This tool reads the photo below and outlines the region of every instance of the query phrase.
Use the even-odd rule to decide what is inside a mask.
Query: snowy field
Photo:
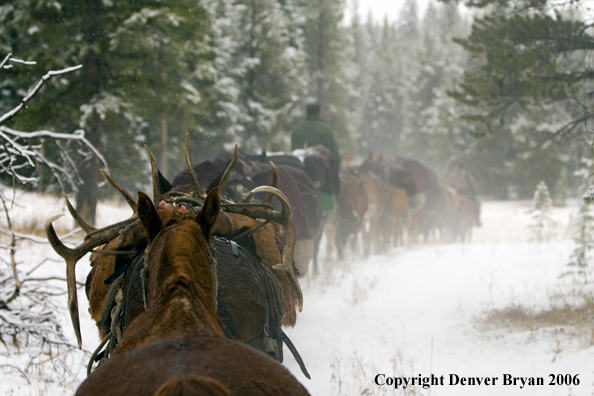
[[[552,209],[556,224],[546,242],[531,242],[529,202],[483,202],[482,227],[476,230],[471,244],[438,244],[394,248],[389,253],[363,260],[353,253],[343,262],[323,260],[320,276],[302,279],[305,302],[295,329],[285,330],[300,352],[313,379],[307,380],[286,348],[285,364],[313,395],[592,395],[594,388],[594,326],[534,326],[529,329],[479,321],[489,312],[518,305],[533,310],[545,309],[560,296],[580,290],[570,277],[558,279],[565,268],[574,245],[569,230],[570,217],[576,210],[575,204]],[[0,393],[10,395],[53,395],[72,394],[77,385],[76,380],[64,386],[57,379],[31,376],[27,380],[17,372],[4,368],[1,372]],[[49,198],[40,199],[27,196],[21,202],[39,209],[35,215],[29,207],[12,214],[22,222],[36,222],[32,217],[64,212],[63,203]],[[377,375],[381,384],[394,377],[443,377],[444,383],[425,389],[421,386],[394,389],[394,385],[376,385]],[[96,331],[87,313],[86,298],[82,289],[79,294],[84,350],[91,351],[98,343]],[[106,204],[99,207],[101,222],[105,224],[128,217],[131,210]],[[498,377],[493,385],[450,385],[450,375],[461,377]],[[502,385],[506,374],[516,377],[543,378],[544,386]],[[49,247],[36,247],[19,259],[33,263],[48,255],[55,256]],[[550,375],[567,374],[580,380],[579,386],[549,385]],[[73,358],[71,369],[80,380],[84,379],[86,360],[81,352]],[[63,275],[63,265],[51,262],[42,269],[44,275]],[[23,357],[0,355],[0,365],[19,365]],[[64,296],[63,327],[74,342]],[[77,267],[79,280],[83,281],[89,268],[84,258]],[[70,218],[58,221],[66,229],[72,226]]]

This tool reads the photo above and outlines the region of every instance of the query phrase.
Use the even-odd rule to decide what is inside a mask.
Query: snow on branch
[[[582,198],[585,204],[592,204],[594,201],[594,186],[590,186],[587,191],[583,194]]]
[[[2,61],[1,63],[0,61],[0,68],[4,68],[4,67],[6,64],[10,59],[12,55],[10,52]]]
[[[18,131],[5,125],[23,110],[40,91],[43,85],[52,77],[79,70],[83,66],[80,65],[47,72],[29,93],[22,99],[20,104],[0,117],[0,176],[4,175],[18,184],[25,186],[36,186],[41,183],[57,186],[63,194],[77,189],[81,176],[77,165],[84,161],[77,161],[76,157],[86,159],[95,157],[102,163],[101,167],[107,168],[107,163],[104,157],[86,137],[84,130],[77,130],[73,133],[62,133],[44,130],[32,132]],[[32,174],[39,164],[49,170],[53,176],[52,180],[40,180],[39,173]],[[11,58],[9,53],[0,64],[0,69],[6,65],[9,61],[29,65],[36,62],[23,61]]]
[[[41,79],[33,89],[29,92],[27,96],[22,99],[21,103],[12,110],[0,117],[0,126],[4,125],[8,121],[18,114],[21,111],[27,107],[27,105],[39,91],[46,81],[50,79],[51,77],[71,72],[82,68],[82,64],[77,66],[71,67],[57,71],[51,71],[47,73]]]
[[[39,249],[35,245],[48,243],[46,238],[17,232],[11,218],[11,205],[4,188],[0,185],[0,216],[4,218],[0,233],[2,240],[0,249],[0,282],[0,357],[20,355],[21,359],[3,362],[0,358],[0,371],[16,371],[28,380],[33,374],[45,378],[57,378],[63,383],[76,377],[71,368],[73,359],[79,359],[81,352],[65,337],[57,315],[62,305],[60,297],[65,294],[64,279],[51,273],[43,273],[34,277],[30,275],[52,260],[47,258],[32,260],[31,249]],[[61,133],[44,130],[29,132],[15,130],[6,125],[25,109],[46,82],[53,77],[81,69],[80,65],[46,73],[16,107],[0,117],[0,178],[4,181],[12,181],[13,197],[14,201],[16,183],[26,186],[58,186],[62,193],[76,190],[81,175],[76,165],[87,160],[98,160],[107,168],[106,160],[86,138],[83,130],[78,130],[73,133]],[[10,53],[0,63],[0,71],[9,68],[8,62],[27,65],[36,63],[12,58]],[[40,166],[51,172],[40,172]],[[68,235],[74,235],[78,229]]]

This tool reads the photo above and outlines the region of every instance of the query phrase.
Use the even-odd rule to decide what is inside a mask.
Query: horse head
[[[216,313],[216,291],[212,265],[214,252],[210,242],[210,236],[220,211],[220,200],[218,194],[218,189],[214,188],[208,195],[201,210],[197,215],[190,211],[171,206],[162,209],[158,211],[152,201],[143,193],[139,191],[138,208],[138,215],[148,237],[148,244],[145,254],[145,264],[148,268],[149,278],[149,292],[148,304],[164,296],[169,296],[178,288],[189,288],[190,294],[196,294],[199,300],[203,301],[211,313]]]

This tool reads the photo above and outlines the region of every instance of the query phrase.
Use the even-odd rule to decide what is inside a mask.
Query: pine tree
[[[3,46],[20,58],[36,60],[40,69],[60,69],[65,65],[82,64],[82,69],[50,84],[55,88],[40,95],[35,112],[26,113],[18,122],[23,129],[40,128],[66,130],[85,129],[90,142],[106,155],[113,171],[129,179],[139,179],[135,168],[144,168],[142,143],[160,142],[161,157],[165,157],[169,135],[174,135],[173,129],[184,129],[196,115],[203,113],[204,102],[200,94],[200,76],[194,73],[207,54],[204,44],[208,27],[207,14],[200,4],[191,0],[178,0],[174,2],[163,2],[152,0],[139,0],[132,2],[94,0],[85,1],[65,0],[50,2],[35,0],[6,1],[0,10],[0,40]],[[99,167],[94,159],[90,158],[85,163],[76,204],[79,213],[92,223],[99,194]]]
[[[303,33],[300,27],[304,24],[303,8],[297,0],[246,0],[234,2],[226,0],[211,0],[210,8],[216,34],[213,46],[216,57],[214,61],[220,89],[217,93],[217,114],[224,114],[225,122],[222,126],[229,137],[242,143],[242,148],[252,152],[267,147],[268,143],[284,146],[282,138],[296,116],[297,110],[305,94],[305,56],[303,48]],[[212,125],[204,128],[211,131],[218,125]]]
[[[571,106],[573,110],[571,119],[564,123],[557,125],[555,138],[560,139],[577,130],[586,131],[582,123],[593,114],[594,109],[589,98],[594,77],[588,65],[582,60],[594,51],[594,38],[591,25],[580,16],[588,6],[586,1],[554,2],[545,0],[531,1],[484,0],[474,2],[477,7],[488,7],[484,16],[475,19],[471,34],[466,38],[457,40],[477,62],[475,67],[466,71],[463,81],[452,95],[458,100],[472,107],[473,111],[466,115],[480,127],[492,132],[497,131],[507,120],[508,113],[518,106],[522,109],[533,106],[539,107],[547,103],[554,103],[558,105]]]
[[[401,50],[397,45],[395,29],[385,18],[383,24],[375,27],[378,36],[373,46],[369,48],[367,58],[364,62],[365,71],[367,75],[363,89],[364,95],[361,101],[359,111],[360,115],[356,133],[357,141],[362,143],[357,147],[359,156],[365,156],[370,151],[377,153],[385,152],[396,156],[401,149],[401,136],[403,120],[403,108]]]
[[[533,223],[530,227],[532,231],[536,241],[541,242],[546,239],[548,230],[555,223],[551,216],[552,204],[552,200],[550,196],[548,187],[544,181],[540,181],[534,193],[532,207],[529,212],[532,214]]]
[[[355,149],[355,154],[360,156],[370,150],[372,143],[368,136],[372,133],[367,118],[366,106],[370,100],[370,87],[372,83],[373,75],[369,71],[374,62],[372,55],[373,39],[375,33],[374,28],[375,28],[371,13],[368,13],[366,23],[361,23],[358,11],[358,1],[355,0],[352,20],[348,29],[350,36],[350,44],[352,52],[352,58],[349,63],[349,68],[348,70],[351,81],[351,85],[349,95],[348,108],[349,112],[352,116],[352,120],[354,127],[354,136],[356,141],[360,142]]]
[[[307,95],[303,101],[316,101],[321,104],[323,118],[333,130],[340,149],[352,146],[353,127],[351,118],[347,111],[350,87],[351,82],[347,73],[345,66],[351,57],[348,45],[346,30],[341,24],[345,0],[326,0],[302,1],[305,19],[303,27],[304,35],[304,50],[306,54],[306,63]],[[305,108],[305,103],[302,103],[302,112]]]
[[[574,221],[573,227],[575,234],[573,238],[575,245],[574,249],[570,257],[570,261],[567,265],[567,271],[560,275],[561,277],[571,275],[578,277],[583,279],[584,283],[588,283],[592,272],[592,263],[594,248],[594,215],[591,206],[586,200],[582,200],[579,205],[579,209]]]

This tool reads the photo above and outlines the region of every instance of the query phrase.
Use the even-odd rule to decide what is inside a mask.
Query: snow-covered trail
[[[344,262],[323,262],[320,277],[303,279],[302,286],[305,295],[304,310],[299,316],[296,328],[286,330],[301,354],[312,377],[311,382],[303,376],[289,352],[285,347],[285,364],[314,396],[341,395],[415,394],[434,395],[592,395],[594,380],[594,361],[591,336],[568,337],[558,328],[529,331],[483,330],[476,322],[476,317],[488,309],[508,306],[515,303],[530,307],[545,307],[549,302],[549,295],[567,287],[567,282],[558,279],[568,260],[573,244],[567,231],[570,216],[576,205],[554,209],[553,214],[558,223],[547,243],[530,242],[528,202],[485,202],[483,206],[483,227],[476,229],[472,245],[445,244],[395,248],[388,253],[361,260],[354,255]],[[449,383],[449,373],[467,377],[500,377],[496,386],[475,386],[447,385],[394,391],[393,387],[375,385],[374,379],[377,374],[392,376],[444,376],[445,383]],[[0,393],[11,395],[53,395],[72,394],[77,384],[66,387],[33,378],[30,385],[17,374],[12,375],[0,373]],[[95,327],[87,313],[86,297],[81,289],[79,296],[84,349],[91,350],[99,343]],[[130,209],[101,204],[98,212],[102,224],[108,224],[130,216]],[[546,385],[539,387],[502,386],[505,373],[520,377],[543,377]],[[548,386],[548,374],[579,374],[580,384],[576,388]],[[65,211],[61,202],[47,199],[36,203],[39,212],[48,215]],[[32,262],[53,253],[48,246],[36,247],[29,258]],[[63,328],[74,339],[64,297]],[[63,264],[52,264],[43,275],[63,274]],[[83,259],[77,268],[78,279],[84,280],[89,266]],[[19,217],[33,216],[32,211],[24,210]],[[79,380],[85,379],[84,369],[78,369]]]
[[[594,380],[594,351],[584,339],[569,341],[556,335],[555,329],[530,331],[480,330],[475,318],[489,308],[502,308],[515,303],[530,307],[545,307],[549,301],[549,295],[564,286],[558,278],[567,262],[573,245],[568,238],[567,227],[571,208],[555,208],[554,213],[557,223],[552,239],[545,243],[529,242],[529,203],[484,203],[483,227],[475,234],[475,243],[467,245],[455,244],[433,245],[394,249],[386,255],[326,265],[320,277],[303,281],[305,299],[304,310],[298,319],[297,327],[287,332],[300,351],[312,376],[311,382],[304,378],[290,355],[284,362],[314,395],[428,394],[433,395],[592,395]],[[374,379],[379,373],[387,376],[444,376],[444,384],[424,389],[417,387],[396,392],[392,387],[375,385]],[[450,374],[466,377],[499,377],[495,386],[449,385]],[[545,386],[503,386],[503,374],[519,377],[543,377]],[[549,386],[549,374],[578,374],[580,386]]]

